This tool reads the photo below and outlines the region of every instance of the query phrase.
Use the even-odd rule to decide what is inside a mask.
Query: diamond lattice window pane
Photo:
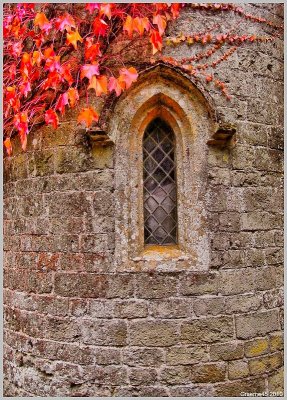
[[[158,118],[149,124],[145,132],[143,140],[143,167],[144,189],[144,232],[145,244],[159,244],[163,245],[174,244],[177,242],[177,215],[176,192],[175,164],[174,160],[175,138],[174,134],[170,127],[164,122]]]

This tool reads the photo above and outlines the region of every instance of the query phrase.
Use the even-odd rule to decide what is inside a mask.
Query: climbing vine
[[[88,127],[98,122],[99,116],[90,103],[90,95],[94,92],[96,96],[107,96],[113,92],[118,97],[138,79],[139,70],[135,58],[129,61],[125,56],[125,50],[142,52],[147,50],[146,63],[154,64],[159,61],[179,68],[208,84],[214,84],[229,100],[229,96],[224,80],[215,77],[213,71],[222,62],[228,59],[240,46],[258,41],[269,41],[282,32],[282,28],[265,19],[245,13],[243,9],[233,4],[177,3],[111,3],[65,4],[5,3],[3,7],[4,13],[3,27],[4,45],[3,95],[4,99],[4,145],[8,155],[12,155],[12,146],[10,138],[15,134],[19,135],[23,151],[27,146],[27,136],[33,127],[45,123],[56,129],[62,116],[68,108],[73,108],[83,96],[86,100],[86,105],[79,112],[78,123]],[[168,36],[167,31],[168,25],[179,17],[185,8],[191,8],[194,13],[204,11],[215,13],[234,13],[253,24],[263,24],[268,32],[264,37],[237,33],[237,27],[232,25],[228,31],[222,32],[220,26],[216,25],[202,32],[191,32],[184,32],[177,36]],[[194,56],[179,59],[162,55],[163,48],[182,45],[195,46]],[[126,43],[120,51],[113,50],[113,43],[119,38]]]

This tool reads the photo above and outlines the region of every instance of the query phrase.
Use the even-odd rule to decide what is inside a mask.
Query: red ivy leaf
[[[158,53],[156,52],[161,51],[162,47],[162,38],[158,31],[154,30],[153,30],[150,36],[150,41],[152,44],[153,50],[153,54]]]
[[[99,56],[102,56],[102,54],[100,50],[100,43],[98,42],[94,44],[92,44],[92,38],[87,38],[85,44],[85,56],[86,60],[93,61]]]
[[[100,9],[100,3],[88,3],[85,8],[92,14],[94,11]]]
[[[28,130],[28,124],[29,120],[26,112],[22,112],[15,115],[13,122],[15,127],[18,131],[20,138],[22,148],[25,152],[26,149],[27,143],[27,135],[29,131]]]
[[[105,36],[107,32],[108,28],[108,24],[103,20],[98,17],[96,17],[93,23],[93,31],[96,36]]]
[[[67,91],[59,96],[58,101],[57,101],[55,109],[61,111],[59,112],[63,115],[65,112],[65,107],[68,103],[68,96]]]
[[[46,124],[51,124],[55,130],[56,129],[57,129],[59,122],[58,116],[54,110],[52,109],[50,109],[46,111],[45,116],[45,120]]]

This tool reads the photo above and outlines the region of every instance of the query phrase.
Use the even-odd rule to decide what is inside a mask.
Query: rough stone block
[[[90,300],[86,299],[79,299],[69,298],[69,312],[72,316],[79,317],[86,315],[88,315]],[[91,302],[93,301],[91,298]]]
[[[273,213],[257,211],[252,211],[254,212],[249,212],[241,214],[241,229],[247,231],[266,230],[270,230],[270,226],[273,229],[281,229],[283,221],[282,219],[282,215],[278,213]]]
[[[207,315],[213,315],[224,314],[225,310],[225,299],[221,297],[216,297],[218,298],[213,298],[207,299],[209,298],[196,300],[194,303],[193,309],[196,316]]]
[[[226,342],[228,343],[216,344],[212,344],[210,347],[210,357],[211,361],[216,361],[220,360],[227,361],[236,360],[244,357],[244,348],[242,343],[238,342]]]
[[[164,298],[176,295],[177,289],[177,277],[165,274],[159,275],[141,274],[136,276],[137,297],[149,299],[150,298]]]
[[[195,344],[196,343],[211,343],[215,341],[225,341],[228,339],[234,339],[234,334],[233,317],[215,317],[213,318],[209,318],[194,320],[190,322],[183,322],[181,329],[181,341],[185,343]]]
[[[54,297],[54,295],[50,295],[46,296],[38,296],[34,299],[37,303],[38,307],[37,307],[39,312],[44,314],[48,314],[63,317],[68,315],[69,311],[69,300],[66,298]]]
[[[93,382],[99,385],[102,385],[104,381],[104,384],[110,386],[120,386],[128,384],[128,377],[127,368],[124,366],[114,366],[110,365],[108,366],[95,366],[85,367],[84,370],[85,379]]]
[[[207,363],[203,365],[195,365],[191,370],[191,381],[197,383],[210,383],[223,381],[225,380],[226,370],[226,364],[224,363]]]
[[[229,250],[224,252],[223,257],[221,268],[228,269],[232,268],[232,269],[244,267],[245,265],[245,258],[244,251],[240,250]]]
[[[107,347],[99,347],[95,348],[91,347],[91,352],[93,356],[93,363],[101,365],[117,364],[121,364],[121,351],[119,348]]]
[[[245,353],[246,357],[256,357],[265,354],[269,352],[269,348],[268,339],[264,338],[260,339],[255,339],[250,341],[246,341],[244,344]]]
[[[68,271],[83,271],[84,267],[83,266],[83,255],[80,253],[60,253],[58,256],[59,260],[58,262],[58,266],[59,270]]]
[[[53,150],[43,150],[39,151],[39,150],[35,152],[34,153],[34,157],[29,159],[28,164],[28,172],[29,176],[42,176],[40,177],[52,175],[54,172],[55,167],[54,166],[54,157],[55,155]]]
[[[44,201],[45,205],[48,209],[49,215],[53,216],[58,218],[59,216],[64,217],[81,217],[86,214],[91,215],[91,203],[90,198],[87,194],[80,192],[68,193],[57,193],[45,194]]]
[[[283,350],[284,344],[284,342],[283,333],[279,332],[277,333],[272,333],[269,338],[269,344],[270,352],[278,351],[279,350]]]
[[[189,299],[161,299],[159,300],[153,300],[149,302],[150,315],[154,316],[156,318],[185,318],[191,316],[192,312],[192,304]]]
[[[93,318],[102,318],[106,319],[115,317],[114,310],[114,306],[115,306],[113,302],[108,300],[109,301],[102,299],[98,300],[94,299],[90,299],[89,301],[87,314]]]
[[[157,380],[157,370],[153,368],[131,368],[129,371],[129,380],[131,384],[136,386],[149,385],[155,384]]]
[[[240,213],[238,212],[224,212],[220,214],[219,221],[219,228],[221,231],[232,232],[238,232],[240,229]]]
[[[93,201],[93,209],[96,215],[100,215],[98,216],[105,215],[103,216],[110,215],[114,215],[114,206],[115,208],[114,200],[113,191],[104,190],[100,190],[96,192],[94,192]]]
[[[169,393],[167,388],[162,386],[139,386],[141,387],[130,386],[122,387],[124,386],[117,388],[113,392],[115,397],[168,397]]]
[[[258,393],[264,393],[266,388],[265,383],[265,379],[259,377],[256,379],[239,379],[233,382],[228,382],[220,384],[215,387],[215,395],[221,397],[239,397],[246,393],[251,393],[249,394]]]
[[[269,356],[263,356],[259,358],[255,359],[249,361],[249,366],[251,376],[252,375],[262,375],[262,374],[270,372],[277,369],[282,366],[282,362],[283,362],[281,353],[275,353]]]
[[[233,380],[234,379],[238,379],[243,378],[249,376],[249,369],[248,364],[246,361],[238,360],[236,361],[230,361],[228,364],[228,375],[229,379]]]
[[[190,367],[184,366],[174,366],[172,367],[165,367],[161,370],[160,375],[160,381],[166,384],[171,385],[186,384],[190,382]]]
[[[162,349],[152,348],[144,348],[128,347],[123,350],[123,363],[130,366],[143,366],[158,367],[163,364],[164,357],[164,353]]]
[[[134,293],[134,277],[130,274],[113,274],[108,276],[108,279],[106,295],[107,298],[126,298],[133,297]]]
[[[116,302],[114,306],[114,314],[116,318],[125,318],[129,319],[136,318],[142,318],[147,317],[148,313],[148,307],[146,303],[141,301],[128,300],[124,301]]]
[[[248,315],[241,315],[235,316],[236,326],[236,332],[237,338],[242,339],[247,339],[252,338],[258,336],[263,336],[266,334],[280,329],[279,324],[278,311],[271,310],[273,311],[262,312],[260,313],[255,313]]]
[[[285,369],[281,368],[280,369],[271,375],[268,379],[268,383],[269,391],[272,392],[277,392],[278,397],[279,396],[283,396],[284,394],[284,370]]]
[[[218,281],[218,273],[192,273],[181,277],[180,281],[180,285],[179,290],[180,294],[187,296],[188,295],[200,295],[209,293],[210,294],[218,294],[219,287],[218,286],[219,282]]]
[[[239,313],[245,313],[258,310],[262,305],[262,296],[261,294],[257,294],[255,295],[239,295],[230,297],[230,296],[226,297],[225,302],[225,307],[226,313],[230,314]]]
[[[256,148],[255,151],[254,165],[256,169],[266,172],[266,171],[275,172],[282,172],[283,170],[283,153],[281,150]]]
[[[208,351],[206,346],[193,346],[189,347],[183,346],[178,346],[176,347],[172,347],[166,351],[166,363],[169,365],[191,365],[200,362],[204,362],[208,361]]]
[[[81,330],[83,343],[92,345],[101,346],[125,346],[127,343],[127,327],[125,321],[117,320],[94,321],[82,319],[81,321],[78,321]]]
[[[109,251],[114,249],[114,235],[112,234],[97,234],[91,235],[81,235],[80,240],[80,249],[82,252],[93,253],[99,255],[100,257],[106,253],[110,252]]]
[[[250,292],[254,290],[255,280],[254,281],[255,271],[251,268],[243,268],[245,269],[231,270],[222,270],[220,273],[220,286],[219,291],[224,295],[231,295],[243,293]]]
[[[134,321],[129,324],[129,344],[133,346],[160,346],[164,347],[173,345],[178,343],[178,333],[177,324],[174,322],[152,321]]]
[[[106,293],[107,289],[107,277],[103,275],[86,274],[68,273],[56,273],[55,278],[54,289],[56,294],[61,296],[74,297],[88,297],[86,298],[104,297]]]

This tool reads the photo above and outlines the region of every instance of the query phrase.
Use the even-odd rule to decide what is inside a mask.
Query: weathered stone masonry
[[[206,211],[203,233],[208,235],[208,265],[198,266],[191,261],[167,263],[165,268],[147,262],[129,263],[129,258],[119,266],[114,249],[120,230],[116,230],[118,211],[118,172],[114,167],[119,157],[117,137],[114,146],[88,148],[84,146],[76,124],[77,111],[67,113],[57,132],[46,127],[29,135],[28,151],[24,154],[15,140],[13,156],[4,160],[5,185],[4,212],[4,305],[5,315],[4,346],[5,396],[238,396],[242,392],[283,392],[283,386],[283,307],[283,43],[277,38],[273,43],[262,43],[240,48],[227,63],[221,64],[219,70],[226,82],[233,99],[229,103],[221,95],[206,87],[219,119],[237,126],[235,146],[221,149],[200,142],[205,159],[202,175],[206,181],[206,189],[201,198]],[[282,6],[273,4],[245,5],[248,10],[278,22],[282,21]],[[192,19],[195,31],[216,22],[223,24],[226,16],[203,13]],[[190,11],[186,10],[171,28],[171,34],[190,30]],[[191,49],[185,46],[165,50],[174,56],[188,55]],[[121,120],[118,111],[125,100],[119,99],[109,123],[110,131],[114,120]],[[140,79],[130,92],[137,93],[143,83]],[[103,101],[95,101],[96,107],[100,110]],[[174,87],[176,92],[176,72],[170,71],[174,76]],[[131,107],[137,112],[136,100]]]

